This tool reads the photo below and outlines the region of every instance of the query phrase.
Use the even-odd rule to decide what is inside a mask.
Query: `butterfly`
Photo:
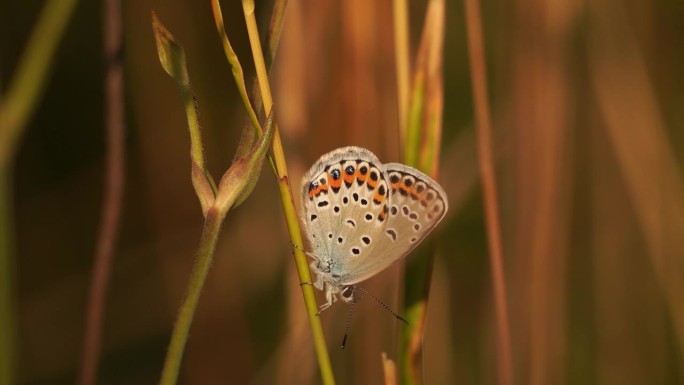
[[[326,303],[320,306],[319,312],[328,308],[339,298],[345,302],[353,303],[357,300],[356,284],[377,274],[406,255],[418,245],[443,218],[448,208],[447,196],[442,187],[430,177],[411,167],[397,163],[382,164],[372,152],[363,148],[350,146],[336,149],[320,157],[303,177],[301,188],[302,210],[302,221],[311,251],[307,253],[313,260],[310,266],[316,277],[312,285],[325,293]]]

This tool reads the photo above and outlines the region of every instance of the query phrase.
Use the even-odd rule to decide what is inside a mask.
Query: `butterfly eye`
[[[352,287],[348,286],[343,288],[341,293],[344,298],[348,299],[352,297],[354,292]]]

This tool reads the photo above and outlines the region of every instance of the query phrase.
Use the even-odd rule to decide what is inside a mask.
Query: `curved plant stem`
[[[489,250],[495,308],[496,323],[497,327],[498,375],[499,384],[504,385],[512,384],[512,371],[510,351],[510,338],[502,247],[501,240],[497,192],[492,149],[491,129],[485,70],[485,57],[483,44],[481,20],[478,0],[465,0],[465,11],[472,84],[476,123],[478,134],[478,159],[482,179]]]
[[[176,383],[182,358],[188,335],[200,294],[212,262],[222,222],[226,213],[212,206],[207,211],[203,230],[195,263],[191,274],[187,292],[175,323],[162,374],[160,385],[171,385]]]
[[[16,72],[9,83],[7,92],[0,104],[0,168],[7,167],[17,147],[16,143],[42,95],[48,76],[48,70],[59,42],[76,5],[77,0],[50,0],[44,6],[26,47],[16,67]]]
[[[299,224],[299,220],[295,208],[280,136],[277,124],[274,123],[274,135],[272,148],[275,167],[281,199],[289,233],[293,243],[301,247],[293,247],[295,262],[300,282],[312,282],[307,258],[302,249],[303,241]],[[303,284],[301,287],[310,324],[323,384],[335,384],[334,377],[321,322],[317,314],[318,309],[312,285]],[[256,23],[254,16],[254,0],[243,0],[242,2],[260,89],[265,111],[269,114],[273,106],[272,96]]]

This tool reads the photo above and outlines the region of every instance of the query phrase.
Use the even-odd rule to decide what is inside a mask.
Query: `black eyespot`
[[[358,248],[352,248],[351,250],[354,255],[359,255],[360,253],[360,249]]]
[[[418,219],[418,215],[414,212],[415,213],[411,213],[409,216],[409,218],[413,220],[417,220]]]
[[[368,203],[368,201],[367,200],[362,198],[360,202],[360,203],[362,206],[366,206]]]
[[[333,234],[332,233],[328,233],[328,238],[331,239],[333,238]]]
[[[335,213],[339,213],[340,209],[340,207],[338,206],[334,206],[333,209]]]
[[[352,175],[354,172],[355,171],[353,166],[350,165],[345,168],[345,171],[347,175]]]
[[[312,182],[309,187],[309,191],[316,189],[318,186],[318,182]]]
[[[370,174],[370,179],[374,181],[377,181],[378,179],[378,174],[374,171],[373,170]]]
[[[317,215],[313,214],[310,216],[310,220],[311,222],[315,220],[316,218],[317,220]]]
[[[358,201],[359,200],[359,196],[358,193],[354,193],[353,192],[352,197],[354,201]]]
[[[425,185],[421,184],[420,184],[416,186],[416,192],[418,193],[422,193],[425,189]]]
[[[378,189],[378,193],[382,196],[383,195],[385,195],[386,191],[384,183],[383,185],[380,185]]]
[[[407,179],[404,180],[404,184],[406,187],[410,187],[413,183],[413,181],[412,180],[407,178]]]
[[[408,215],[409,214],[409,210],[407,206],[403,206],[402,209],[402,211],[404,215]]]
[[[355,221],[354,221],[350,219],[349,219],[345,222],[351,225],[353,227],[355,227],[356,226]]]
[[[369,237],[365,236],[361,238],[364,244],[369,245],[371,243],[371,239]]]
[[[324,185],[325,183],[326,185],[326,180],[325,178],[321,178],[319,181],[319,183]]]
[[[322,201],[317,204],[318,207],[324,207],[328,205],[330,203],[327,201]]]
[[[340,171],[339,169],[335,169],[331,171],[330,174],[334,180],[338,180],[340,177]]]
[[[342,244],[344,240],[342,237],[338,237],[337,239],[338,243]]]
[[[420,224],[416,223],[413,227],[415,231],[419,231],[420,229]]]
[[[368,212],[365,216],[365,219],[369,221],[371,221],[373,219],[373,215],[369,213]]]
[[[395,184],[399,182],[400,178],[398,174],[394,174],[390,176],[390,182],[393,184]]]
[[[385,232],[391,237],[393,241],[396,241],[397,237],[397,235],[396,231],[392,229],[389,229]]]
[[[366,167],[365,165],[361,167],[360,166],[359,170],[362,175],[365,175],[368,171],[367,165]]]
[[[349,200],[348,201],[348,197],[344,196],[346,197],[343,197],[343,204],[348,204]]]
[[[412,237],[410,240],[411,243],[415,243],[417,240],[417,238],[416,237]]]
[[[390,214],[393,215],[397,215],[398,211],[397,206],[392,206],[390,210]]]

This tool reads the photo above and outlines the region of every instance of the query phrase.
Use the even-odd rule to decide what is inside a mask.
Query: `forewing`
[[[380,162],[370,151],[357,147],[345,147],[331,152],[322,156],[305,175],[302,182],[303,217],[313,254],[324,266],[329,266],[332,277],[338,277],[342,283],[349,280],[349,266],[357,266],[373,256],[372,252],[385,226],[388,208],[386,204],[390,191]]]

